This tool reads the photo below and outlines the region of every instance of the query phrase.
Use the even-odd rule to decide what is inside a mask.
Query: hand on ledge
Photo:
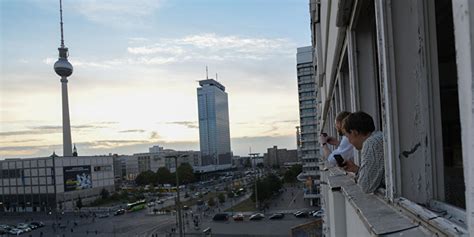
[[[358,171],[359,167],[351,160],[346,160],[343,164],[343,169],[346,171],[356,173]]]

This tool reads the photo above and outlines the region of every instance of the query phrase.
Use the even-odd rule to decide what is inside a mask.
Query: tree
[[[245,168],[249,168],[253,166],[252,165],[250,159],[247,159],[245,162],[244,166]]]
[[[294,165],[287,170],[284,175],[284,178],[285,182],[291,183],[292,182],[296,182],[297,180],[296,178],[298,174],[300,174],[302,171],[302,165],[297,165],[299,164],[295,165]]]
[[[216,203],[214,199],[215,198],[210,198],[208,201],[208,206],[212,206],[211,207],[215,205]]]
[[[76,206],[80,211],[83,206],[81,197],[80,196],[76,202]]]
[[[180,185],[181,184],[185,184],[193,182],[195,179],[192,166],[188,163],[183,163],[177,168]]]
[[[174,183],[175,180],[173,174],[165,167],[161,167],[157,170],[156,175],[156,180],[158,184],[165,184]]]
[[[100,194],[102,199],[106,199],[110,196],[108,191],[104,188],[102,189]]]
[[[153,184],[154,182],[155,177],[155,173],[152,171],[148,170],[148,171],[141,172],[135,179],[136,184],[139,185],[143,186],[144,185]]]
[[[219,193],[218,198],[220,203],[224,203],[225,201],[225,197],[223,193]]]

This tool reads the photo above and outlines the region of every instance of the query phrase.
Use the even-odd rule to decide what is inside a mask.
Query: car
[[[204,205],[204,201],[202,200],[198,200],[196,203],[196,205],[200,206]]]
[[[188,210],[191,208],[189,206],[185,205],[183,205],[182,208],[182,210]]]
[[[312,214],[313,217],[322,217],[324,214],[324,209],[323,211],[322,209]]]
[[[256,213],[252,215],[251,215],[249,219],[250,220],[259,220],[264,219],[264,214],[260,213]]]
[[[109,213],[103,213],[96,216],[99,218],[105,218],[109,217]]]
[[[304,212],[302,211],[300,212],[295,214],[295,217],[300,218],[304,218],[309,216],[308,212]]]
[[[271,220],[277,219],[281,219],[284,218],[284,213],[276,213],[272,215],[268,218]]]
[[[43,222],[39,221],[40,222],[30,222],[30,225],[35,226],[37,227],[35,228],[40,228],[45,226]]]
[[[149,207],[152,207],[156,205],[154,204],[156,203],[151,202],[147,203],[148,208]]]
[[[13,228],[9,230],[8,233],[14,235],[19,235],[25,232],[25,231],[20,229],[14,228]]]
[[[119,209],[115,211],[114,214],[116,216],[120,215],[125,214],[126,210],[124,209]]]
[[[244,215],[241,213],[239,213],[235,215],[234,214],[233,219],[235,221],[243,221],[244,219]]]
[[[228,214],[224,213],[218,213],[214,215],[213,220],[216,221],[227,221],[229,217],[228,218]]]
[[[155,202],[158,204],[163,204],[165,202],[163,200],[159,200]]]

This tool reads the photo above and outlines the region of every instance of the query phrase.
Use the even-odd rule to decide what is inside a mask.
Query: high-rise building
[[[311,205],[320,205],[319,180],[320,179],[318,162],[319,150],[317,130],[317,125],[318,121],[317,114],[317,92],[316,81],[314,76],[313,59],[313,53],[312,46],[305,47],[297,48],[297,71],[299,100],[300,122],[300,142],[301,156],[303,163],[303,172],[301,176],[305,181],[304,198],[309,200]]]
[[[229,120],[228,101],[228,96],[223,85],[213,79],[200,80],[199,83],[200,87],[197,87],[199,124],[200,140],[200,147],[202,162],[202,166],[210,166],[215,167],[212,169],[223,169],[231,167],[231,158],[232,158],[230,142]]]

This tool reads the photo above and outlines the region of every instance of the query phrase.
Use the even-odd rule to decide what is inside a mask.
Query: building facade
[[[298,153],[297,150],[287,150],[286,148],[282,149],[280,149],[276,146],[272,147],[274,148],[269,148],[267,149],[267,153],[264,153],[264,163],[265,167],[270,168],[278,168],[283,167],[285,163],[292,163],[297,162],[299,161],[298,157]]]
[[[374,118],[376,129],[384,133],[385,187],[372,194],[363,193],[350,177],[337,168],[324,169],[321,173],[322,181],[323,206],[326,212],[324,217],[323,232],[325,236],[366,236],[370,235],[449,236],[474,235],[474,183],[472,155],[474,151],[473,46],[474,2],[467,0],[408,0],[392,1],[374,0],[352,1],[324,1],[310,0],[311,25],[315,67],[321,102],[320,130],[335,135],[334,120],[339,111],[364,111]],[[355,163],[360,164],[363,157],[355,150]]]
[[[199,123],[200,145],[201,156],[202,162],[202,166],[209,166],[215,169],[225,169],[230,168],[232,164],[231,159],[232,157],[230,141],[229,119],[228,100],[228,96],[223,85],[212,79],[198,81],[200,86],[197,90]]]
[[[320,203],[320,197],[319,180],[320,176],[318,163],[320,155],[319,154],[320,147],[318,143],[318,107],[318,92],[315,77],[315,72],[313,60],[313,49],[311,45],[306,47],[301,47],[297,49],[297,70],[298,90],[299,100],[300,122],[300,133],[299,135],[301,156],[303,163],[303,173],[299,176],[299,180],[305,181],[304,197],[312,205],[318,206]]]
[[[93,201],[100,196],[100,193],[104,188],[110,192],[114,192],[114,175],[113,160],[111,156],[91,156],[69,157],[58,157],[54,155],[52,157],[21,159],[8,159],[0,161],[0,212],[33,212],[63,210],[73,210],[79,197],[85,205],[86,204]]]

